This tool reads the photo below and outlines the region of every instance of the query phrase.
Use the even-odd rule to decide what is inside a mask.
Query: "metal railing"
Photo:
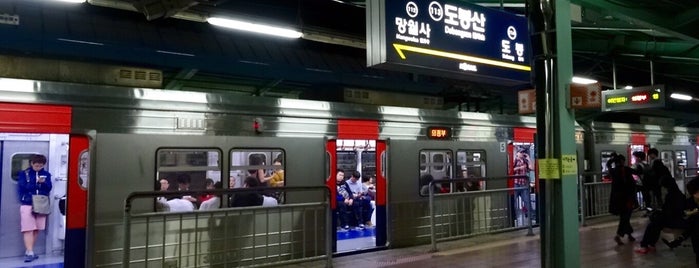
[[[460,239],[476,235],[526,228],[530,229],[527,235],[533,235],[532,222],[532,214],[533,210],[530,189],[529,185],[520,187],[448,193],[435,193],[435,185],[441,183],[459,183],[501,180],[516,179],[529,178],[525,175],[504,177],[451,179],[432,180],[429,184],[429,204],[431,251],[437,252],[437,242]],[[526,227],[522,227],[515,224],[519,220],[526,221]],[[520,196],[522,200],[523,206],[518,206]]]
[[[610,215],[609,210],[609,200],[611,192],[611,181],[604,181],[603,178],[608,174],[597,172],[585,172],[579,174],[578,179],[579,199],[579,217],[581,226],[586,226],[586,220],[599,217]]]
[[[315,186],[311,187],[290,187],[223,189],[200,191],[160,192],[154,191],[131,193],[124,201],[123,229],[124,233],[122,267],[134,265],[141,267],[190,267],[211,266],[230,267],[253,266],[275,266],[321,259],[325,258],[327,267],[332,267],[332,245],[333,241],[332,212],[330,206],[330,192],[326,186]],[[131,211],[135,200],[154,200],[159,197],[179,197],[187,195],[196,196],[203,194],[212,194],[220,197],[251,192],[263,193],[267,191],[283,192],[287,194],[302,192],[311,192],[317,194],[321,202],[294,203],[271,206],[238,207],[182,212],[155,212],[149,211],[137,212]]]

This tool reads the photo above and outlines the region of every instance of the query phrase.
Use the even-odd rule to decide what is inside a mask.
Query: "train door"
[[[512,187],[524,185],[528,185],[530,190],[528,195],[522,190],[512,192],[511,204],[512,210],[512,216],[515,220],[514,225],[518,227],[528,224],[527,217],[531,215],[533,224],[538,224],[537,207],[537,196],[536,192],[537,184],[535,158],[536,160],[536,153],[534,141],[536,130],[527,128],[515,128],[513,141],[507,146],[508,162],[508,175],[528,175],[527,179],[508,180],[508,187]],[[520,168],[514,169],[518,166],[522,166],[527,168]]]
[[[66,209],[69,184],[69,165],[78,162],[70,152],[87,148],[87,139],[83,137],[84,145],[69,145],[74,139],[68,134],[71,130],[72,108],[65,106],[10,103],[1,103],[0,115],[0,180],[0,239],[4,244],[0,249],[0,267],[10,267],[27,266],[23,262],[24,249],[23,236],[20,231],[19,200],[17,192],[18,173],[30,166],[29,159],[35,154],[42,154],[48,159],[44,169],[51,173],[52,190],[49,194],[51,205],[51,212],[46,219],[46,229],[39,233],[33,248],[34,253],[40,257],[30,265],[65,267],[85,267],[86,229],[86,211],[87,195],[83,189],[83,200],[78,199],[70,205],[75,209]],[[68,211],[73,211],[73,223],[80,222],[74,225],[80,231],[71,233],[66,227],[70,228],[70,219]]]
[[[334,250],[338,253],[344,253],[368,250],[386,246],[388,241],[387,232],[387,172],[386,164],[388,160],[387,149],[387,141],[378,140],[379,127],[377,121],[367,120],[338,119],[338,138],[327,140],[326,147],[328,178],[326,182],[332,193],[333,227],[337,230],[334,234]],[[365,187],[370,198],[354,198],[352,206],[343,206],[344,200],[337,195],[338,169],[344,170],[344,181],[350,181],[351,174],[356,171],[365,179],[369,180]],[[353,182],[352,187],[358,187],[362,182]]]

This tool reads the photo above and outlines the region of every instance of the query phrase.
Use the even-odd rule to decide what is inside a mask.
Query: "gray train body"
[[[452,152],[453,162],[458,151],[477,151],[483,153],[484,177],[506,177],[512,165],[511,152],[503,148],[517,142],[514,133],[517,128],[536,128],[534,117],[512,116],[314,101],[243,96],[226,93],[207,93],[138,88],[127,88],[7,79],[1,79],[0,84],[16,81],[24,81],[10,90],[0,88],[0,101],[11,102],[64,105],[72,107],[72,133],[89,135],[91,139],[91,168],[88,192],[88,264],[97,267],[121,266],[123,234],[124,201],[131,192],[153,190],[159,171],[157,156],[159,150],[171,148],[205,148],[219,154],[221,180],[224,188],[233,183],[232,152],[252,148],[270,149],[284,153],[285,186],[325,186],[328,179],[334,179],[335,174],[330,174],[326,143],[338,138],[338,119],[372,120],[378,122],[378,139],[387,143],[385,168],[386,190],[387,246],[398,247],[429,243],[428,199],[419,194],[421,156],[425,151]],[[696,167],[696,137],[699,133],[694,129],[595,123],[588,130],[578,127],[576,143],[579,171],[602,172],[600,155],[605,151],[627,152],[634,133],[647,134],[646,143],[663,151],[684,151],[686,167]],[[453,137],[447,140],[429,140],[426,131],[431,125],[452,128]],[[318,228],[298,216],[283,218],[281,225],[297,228]],[[285,205],[319,201],[316,195],[290,194],[286,196]],[[136,203],[132,211],[145,213],[153,210],[153,201]],[[469,214],[461,207],[455,206],[439,213],[458,215]],[[507,188],[506,180],[487,183],[487,189]],[[503,206],[506,201],[488,200],[492,207]],[[147,231],[134,229],[133,233],[148,237]],[[456,163],[449,162],[450,168],[456,169]],[[496,218],[492,212],[487,218]]]

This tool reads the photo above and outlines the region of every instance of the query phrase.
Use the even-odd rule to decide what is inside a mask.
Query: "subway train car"
[[[427,183],[419,179],[428,173],[435,179],[474,177],[481,178],[472,192],[463,195],[456,183],[439,183],[440,195],[460,198],[440,201],[437,221],[444,239],[526,227],[523,203],[511,191],[489,192],[511,186],[512,164],[517,153],[526,153],[534,160],[534,118],[461,112],[254,97],[229,94],[114,87],[12,79],[0,79],[0,140],[3,152],[2,217],[0,225],[7,246],[0,250],[0,265],[22,257],[23,249],[17,213],[16,181],[12,176],[29,165],[27,158],[34,154],[45,154],[49,159],[47,168],[54,176],[53,205],[56,212],[49,216],[47,230],[39,237],[35,251],[45,260],[54,259],[68,267],[122,267],[125,260],[133,267],[188,267],[217,265],[242,266],[283,263],[326,255],[325,241],[332,240],[332,251],[339,254],[388,247],[400,247],[428,243],[430,239],[429,199],[420,191]],[[355,170],[368,177],[375,192],[371,198],[371,217],[356,217],[353,228],[345,229],[339,223],[337,210],[327,214],[323,206],[313,206],[313,202],[328,203],[336,210],[336,178],[339,169],[348,173]],[[248,186],[248,176],[266,180],[282,172],[283,179],[278,190],[265,190],[278,206],[244,208],[234,207],[237,192],[229,202],[228,195],[221,196],[214,210],[203,210],[206,193],[187,192],[174,202],[168,194],[179,191],[203,191],[210,184],[235,191]],[[583,143],[582,127],[576,135],[580,170],[595,169],[595,158],[609,150],[630,150],[614,132],[647,133],[642,129],[623,129],[618,125],[594,125],[595,141]],[[696,167],[696,147],[688,141],[668,145],[667,150],[685,151],[687,165]],[[130,193],[143,191],[142,199],[130,203]],[[647,142],[654,141],[653,129],[644,129],[649,131]],[[600,138],[606,130],[614,142]],[[66,198],[66,210],[60,210],[61,198]],[[536,194],[532,192],[532,208],[536,208]],[[164,199],[166,210],[160,210],[159,201]],[[157,190],[163,190],[166,196],[158,196]],[[330,217],[333,224],[324,225]],[[182,205],[191,207],[180,211]]]

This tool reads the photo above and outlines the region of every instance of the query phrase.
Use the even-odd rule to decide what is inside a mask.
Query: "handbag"
[[[51,211],[50,210],[50,204],[49,197],[46,195],[40,195],[38,189],[37,188],[36,194],[32,195],[32,212],[36,214],[48,215]],[[29,172],[25,170],[25,176],[28,183],[29,181]]]
[[[35,194],[37,195],[32,195],[32,212],[36,214],[39,214],[46,215],[50,214],[50,206],[49,197],[45,195]]]

